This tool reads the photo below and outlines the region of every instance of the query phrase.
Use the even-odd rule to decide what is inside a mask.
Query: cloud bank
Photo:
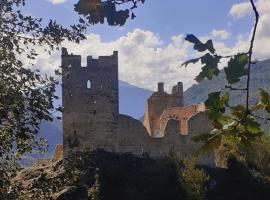
[[[186,69],[180,66],[187,58],[188,54],[189,44],[184,40],[184,36],[182,34],[172,37],[170,44],[164,45],[161,39],[157,35],[152,32],[139,29],[135,29],[134,31],[130,32],[114,41],[108,42],[103,42],[100,35],[94,34],[87,35],[87,39],[79,45],[68,42],[64,42],[63,46],[67,48],[70,53],[82,55],[82,65],[86,65],[86,56],[91,55],[95,58],[101,55],[111,55],[114,50],[119,51],[119,78],[122,80],[143,88],[155,89],[157,82],[164,81],[168,89],[179,81],[184,81],[186,88],[192,85],[194,77],[199,71],[199,67],[194,66]],[[50,73],[60,65],[60,53],[55,53],[51,56],[44,54],[40,55],[36,61],[35,65],[42,68],[43,71]]]
[[[185,89],[195,83],[194,78],[200,71],[200,63],[195,65],[191,65],[186,68],[180,67],[183,62],[191,58],[198,56],[191,48],[192,46],[184,40],[185,34],[179,34],[172,37],[170,42],[165,44],[159,36],[155,33],[150,31],[140,29],[136,29],[112,41],[106,42],[102,41],[102,36],[95,34],[91,34],[87,35],[87,39],[79,45],[68,42],[64,42],[63,46],[69,49],[69,53],[82,55],[82,59],[83,65],[85,65],[87,56],[92,55],[96,57],[103,55],[111,55],[114,50],[119,51],[119,78],[122,80],[143,88],[154,90],[156,89],[157,82],[163,81],[167,90],[170,90],[172,85],[176,84],[179,81],[183,81]],[[249,43],[251,32],[236,36],[231,35],[226,29],[214,29],[201,39],[205,40],[209,38],[213,38],[215,48],[220,55],[231,55],[240,52],[247,52],[249,47]],[[270,58],[270,5],[269,0],[259,0],[256,3],[261,16],[257,32],[254,49],[254,59],[264,60]],[[61,57],[59,51],[49,55],[42,53],[35,62],[35,66],[42,69],[43,72],[51,73],[60,66]],[[233,16],[238,16],[245,17],[249,14],[248,7],[245,3],[233,5],[228,14],[237,13]],[[230,37],[237,37],[235,44],[228,46],[226,40]],[[225,66],[225,62],[220,65]]]

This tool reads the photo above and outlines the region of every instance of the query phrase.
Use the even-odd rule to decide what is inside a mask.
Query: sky
[[[124,26],[118,27],[111,27],[106,24],[100,25],[95,25],[88,28],[87,35],[87,39],[79,45],[64,41],[63,46],[67,47],[69,52],[75,54],[82,55],[83,65],[86,63],[86,56],[89,55],[96,57],[103,55],[111,55],[114,50],[119,51],[119,79],[142,88],[156,90],[157,82],[164,82],[167,91],[169,91],[173,85],[180,81],[184,82],[184,88],[186,89],[195,83],[194,78],[200,71],[200,63],[185,68],[181,67],[181,63],[191,58],[200,56],[192,49],[192,45],[184,40],[186,34],[193,34],[205,41],[210,38],[214,40],[214,45],[218,53],[222,55],[231,55],[240,52],[247,52],[252,28],[254,21],[254,16],[248,0],[146,0],[145,4],[139,6],[135,11],[137,17],[133,20],[128,20]],[[73,10],[76,0],[28,0],[24,12],[39,18],[43,18],[45,22],[51,18],[66,26],[77,22],[79,15]],[[270,0],[257,0],[256,4],[260,13],[260,19],[254,49],[254,59],[262,60],[270,58]],[[50,74],[60,66],[60,52],[56,51],[51,55],[41,53],[35,63],[42,71]],[[224,67],[225,60],[220,67]]]

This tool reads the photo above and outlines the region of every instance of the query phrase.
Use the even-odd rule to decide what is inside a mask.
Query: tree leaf
[[[198,83],[202,82],[206,77],[208,80],[212,80],[214,75],[217,76],[219,74],[220,70],[218,69],[218,65],[220,58],[221,57],[211,55],[208,53],[201,57],[201,63],[205,65],[202,67],[202,71],[200,73],[195,79]]]
[[[228,67],[225,67],[224,69],[226,76],[226,78],[229,84],[234,84],[240,81],[240,78],[248,74],[248,70],[245,67],[248,62],[248,56],[245,54],[237,54],[233,59],[232,57],[228,63]]]
[[[270,113],[270,97],[269,93],[261,88],[260,89],[260,99],[261,103],[266,111],[269,113]]]
[[[238,118],[236,119],[241,119],[245,116],[246,112],[246,110],[245,106],[241,105],[238,105],[231,107],[231,114],[236,117]]]
[[[213,151],[214,149],[218,148],[221,144],[222,135],[218,134],[215,135],[210,138],[212,139],[210,139],[206,142],[197,150],[196,149],[195,156],[200,156]]]
[[[260,124],[256,121],[255,120],[253,117],[248,117],[246,120],[246,128],[249,132],[254,133],[260,133],[261,131]]]
[[[190,63],[194,64],[198,62],[201,58],[194,58],[196,59],[191,59],[181,64],[181,66],[183,66],[187,67],[187,65],[192,64]]]
[[[200,52],[203,52],[207,50],[213,54],[214,52],[215,54],[215,51],[212,40],[208,40],[206,43],[202,43],[197,37],[192,34],[187,34],[186,38],[184,39],[188,41],[189,41],[189,42],[194,44],[194,49]]]
[[[213,92],[208,95],[208,99],[205,102],[206,109],[206,113],[209,119],[213,121],[213,126],[218,129],[222,129],[224,123],[228,121],[229,121],[230,118],[226,115],[224,114],[226,110],[225,106],[229,100],[229,93],[225,93],[223,96],[219,96],[221,95],[221,92]]]

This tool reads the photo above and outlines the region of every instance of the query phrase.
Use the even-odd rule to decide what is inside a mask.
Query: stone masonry
[[[101,56],[97,59],[93,59],[91,56],[87,57],[87,66],[81,66],[81,56],[77,55],[68,54],[67,49],[62,48],[62,87],[63,109],[63,149],[64,157],[68,157],[69,151],[78,151],[100,149],[114,152],[123,153],[127,152],[139,155],[146,153],[153,157],[158,157],[166,155],[173,151],[177,152],[184,157],[191,156],[200,144],[192,142],[191,137],[198,134],[209,133],[212,129],[211,124],[204,113],[204,104],[187,106],[183,108],[183,84],[180,82],[173,87],[171,94],[164,92],[164,83],[158,83],[158,90],[148,99],[143,123],[131,117],[125,115],[119,114],[118,83],[118,53],[114,52],[112,56]],[[198,160],[199,164],[214,166],[214,160],[212,155],[206,155]]]

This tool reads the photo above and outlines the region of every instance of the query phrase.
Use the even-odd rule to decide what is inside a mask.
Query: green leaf
[[[198,76],[195,77],[196,82],[200,83],[201,82],[206,78],[209,80],[212,80],[213,78],[214,73],[213,69],[209,68],[208,66],[204,66],[203,68],[202,66],[202,71],[200,72]]]
[[[215,135],[210,138],[212,139],[210,139],[206,142],[195,152],[195,156],[200,156],[210,152],[213,152],[214,149],[218,148],[221,144],[222,135],[218,134]]]
[[[200,73],[195,79],[198,83],[202,82],[206,77],[208,80],[212,80],[212,79],[214,75],[217,76],[219,74],[220,70],[218,69],[218,65],[220,58],[221,57],[211,55],[208,53],[201,57],[201,63],[205,65],[202,67],[202,71]]]
[[[226,78],[229,84],[234,84],[240,81],[240,78],[248,74],[248,70],[245,67],[248,62],[248,56],[245,54],[237,54],[233,59],[232,57],[228,63],[228,67],[225,67],[224,69],[226,76]]]
[[[267,112],[270,113],[270,96],[268,92],[267,92],[261,88],[260,89],[260,100],[262,105]]]
[[[212,123],[215,128],[220,129],[223,127],[223,123],[227,122],[229,119],[229,117],[228,116],[224,114],[226,110],[225,105],[228,103],[229,99],[229,93],[225,93],[223,96],[219,96],[221,95],[221,92],[213,92],[208,95],[208,99],[205,102],[206,109],[206,113],[209,119],[213,121],[213,123]]]
[[[181,64],[183,65],[180,66],[183,66],[187,67],[187,65],[192,64],[190,63],[194,64],[198,62],[201,58],[194,58],[196,59],[192,59],[187,61]]]
[[[100,23],[103,24],[105,20],[106,17],[108,24],[108,25],[115,26],[121,26],[125,24],[130,15],[130,9],[132,10],[133,9],[137,7],[136,3],[133,3],[133,7],[132,8],[128,9],[118,10],[116,9],[116,5],[124,4],[128,2],[124,2],[118,3],[111,1],[91,0],[79,0],[79,1],[75,6],[74,10],[88,19],[90,24],[96,24]],[[132,11],[131,18],[131,19],[135,19],[135,15]],[[141,2],[144,3],[144,1]]]
[[[192,34],[187,34],[186,38],[184,39],[188,41],[189,41],[189,42],[194,44],[194,49],[200,52],[206,51],[207,50],[213,54],[215,53],[215,51],[212,40],[208,40],[206,43],[202,43],[197,37]]]
[[[260,102],[256,104],[252,107],[252,111],[256,111],[264,108],[264,105]]]
[[[246,120],[246,128],[249,132],[254,133],[260,133],[261,131],[260,127],[260,123],[259,123],[256,121],[255,120],[253,117],[248,117]]]
[[[239,105],[231,107],[231,112],[233,116],[237,117],[237,119],[241,119],[245,116],[246,112],[246,110],[245,106],[241,105]]]

